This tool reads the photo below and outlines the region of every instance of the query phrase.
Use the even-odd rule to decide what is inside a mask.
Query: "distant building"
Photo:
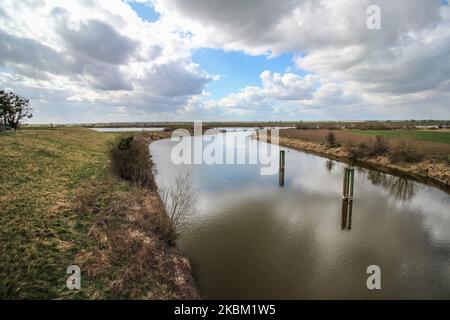
[[[437,125],[432,125],[430,126],[415,126],[415,128],[420,129],[439,129],[439,126]]]

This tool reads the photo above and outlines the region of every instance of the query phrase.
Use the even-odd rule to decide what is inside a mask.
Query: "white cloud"
[[[0,9],[0,86],[9,87],[31,98],[36,108],[36,122],[59,119],[65,122],[91,118],[95,121],[113,117],[145,120],[219,118],[279,119],[356,117],[361,118],[446,118],[450,117],[450,7],[442,5],[442,0],[285,0],[189,0],[137,0],[151,3],[161,16],[155,23],[142,20],[126,1],[113,0],[45,1],[25,1],[3,0]],[[273,56],[286,52],[295,53],[294,65],[299,69],[281,74],[268,70],[261,73],[261,86],[247,86],[220,99],[211,99],[205,91],[206,84],[217,79],[192,62],[192,50],[205,47],[240,51],[253,55],[262,54]],[[381,7],[382,29],[371,31],[366,27],[367,7],[374,4]],[[71,106],[80,112],[67,112]]]
[[[303,78],[293,73],[286,73],[282,75],[278,73],[273,74],[269,71],[265,70],[260,76],[263,86],[263,93],[269,97],[282,100],[305,100],[311,97],[313,92],[318,84],[318,77],[311,75],[307,75]]]
[[[323,86],[315,92],[307,84],[303,92],[298,91],[300,85],[294,85],[290,74],[271,76],[269,71],[263,85],[266,100],[262,99],[261,109],[267,108],[267,99],[274,99],[274,110],[302,108],[309,111],[311,107],[332,112],[336,105],[341,106],[361,107],[360,117],[370,116],[380,117],[376,110],[385,112],[387,116],[406,115],[410,117],[423,117],[419,106],[427,105],[427,117],[445,118],[450,116],[450,109],[444,101],[448,96],[450,81],[450,7],[443,5],[442,0],[364,0],[360,1],[346,0],[293,0],[280,2],[276,0],[223,1],[219,0],[171,1],[154,0],[157,9],[161,11],[164,19],[180,29],[192,32],[194,45],[242,51],[252,54],[265,54],[274,55],[288,51],[297,53],[296,66],[311,73]],[[381,8],[382,18],[382,29],[373,31],[366,27],[367,7],[374,4]],[[241,91],[211,104],[224,106],[241,105],[247,102],[246,88]],[[294,104],[283,100],[304,100]],[[309,93],[314,97],[300,99]],[[392,106],[390,112],[383,108]],[[250,109],[257,108],[252,103]]]
[[[39,121],[44,121],[45,117],[39,110],[43,104],[55,104],[54,110],[46,109],[63,118],[64,114],[58,109],[61,104],[78,108],[82,105],[89,105],[93,108],[110,106],[112,111],[118,106],[136,114],[150,114],[172,112],[186,106],[189,96],[201,94],[205,85],[213,79],[197,65],[193,64],[190,59],[192,46],[190,40],[170,31],[160,22],[151,23],[143,21],[127,4],[121,1],[85,1],[43,1],[29,2],[5,1],[0,12],[0,22],[2,26],[0,33],[0,66],[7,69],[1,73],[0,82],[1,87],[10,87],[22,94],[30,97],[37,110],[35,114]],[[100,119],[103,114],[98,114],[95,118]],[[69,118],[61,122],[74,121]],[[59,91],[56,100],[55,91]]]

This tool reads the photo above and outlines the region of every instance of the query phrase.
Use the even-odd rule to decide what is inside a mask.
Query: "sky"
[[[75,123],[149,121],[277,121],[450,119],[450,7],[445,0],[172,0],[29,0],[25,1],[1,0],[0,13],[0,88],[13,91],[30,99],[35,115],[28,123]],[[373,11],[367,9],[374,5],[380,9],[379,28],[368,28],[367,21],[374,21]]]

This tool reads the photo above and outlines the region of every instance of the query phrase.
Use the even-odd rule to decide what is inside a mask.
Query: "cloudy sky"
[[[450,7],[447,0],[143,0],[136,1],[106,0],[0,0],[0,86],[30,98],[35,116],[30,123],[64,123],[130,121],[219,120],[343,120],[366,119],[450,119]],[[381,10],[381,29],[370,30],[367,26],[367,7],[377,5]]]

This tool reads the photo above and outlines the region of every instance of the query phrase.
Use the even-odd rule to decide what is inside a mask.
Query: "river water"
[[[450,298],[450,196],[442,191],[408,179],[355,167],[355,191],[351,214],[347,204],[342,199],[343,179],[345,164],[286,148],[286,165],[284,186],[280,186],[278,174],[266,176],[260,175],[260,165],[175,165],[171,160],[171,150],[178,142],[162,140],[151,144],[150,148],[157,171],[157,182],[160,187],[168,185],[184,172],[191,171],[196,213],[179,238],[179,248],[191,261],[196,282],[202,296],[210,299],[392,299]],[[229,143],[230,137],[250,134],[248,131],[220,133],[225,136],[224,152],[235,151],[237,155],[257,152],[245,144]],[[381,290],[369,290],[366,283],[369,276],[366,269],[372,265],[379,266],[381,271]]]

